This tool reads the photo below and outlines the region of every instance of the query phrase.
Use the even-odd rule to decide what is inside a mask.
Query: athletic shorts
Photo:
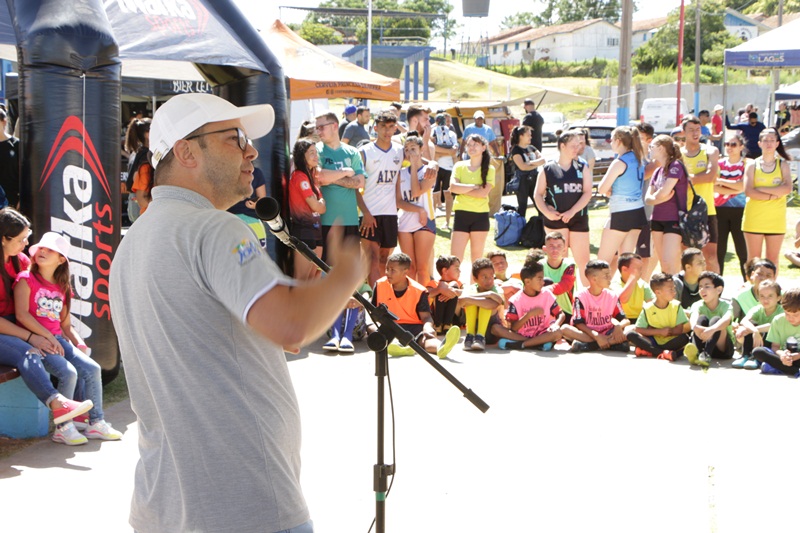
[[[610,216],[610,229],[616,231],[627,232],[633,230],[639,230],[643,228],[647,225],[647,219],[643,206],[641,208],[616,212],[612,212]]]
[[[435,184],[433,190],[434,193],[447,190],[450,188],[450,182],[452,173],[452,169],[446,169],[439,167]]]
[[[491,332],[493,325],[498,324],[502,326],[502,323],[499,317],[499,313],[494,313],[490,318],[485,337],[486,344],[495,344],[499,342],[501,338],[495,335]]]
[[[475,212],[459,210],[454,211],[454,221],[452,231],[455,232],[459,231],[467,233],[474,232],[489,231],[490,227],[488,212]]]
[[[376,221],[376,226],[372,235],[366,236],[362,235],[362,239],[378,243],[381,248],[395,248],[397,245],[398,223],[398,217],[395,215],[378,215],[374,217]]]
[[[436,234],[436,227],[435,220],[431,219],[428,219],[428,220],[424,226],[410,233],[412,233],[412,234],[423,231],[429,232],[435,234]]]
[[[324,243],[322,236],[322,230],[320,224],[311,225],[294,222],[291,229],[290,234],[307,245],[313,250],[317,247],[322,247]]]
[[[716,215],[708,215],[709,235],[709,244],[713,243],[714,244],[718,243],[719,239],[718,221]]]
[[[571,232],[589,232],[589,217],[587,213],[583,215],[575,215],[567,224],[560,220],[551,220],[546,217],[543,218],[544,227],[550,230],[568,229]]]
[[[651,258],[651,230],[650,225],[645,225],[640,232],[638,241],[636,247],[636,252],[643,258]]]
[[[652,220],[650,224],[651,232],[661,232],[667,234],[673,234],[682,235],[681,229],[680,229],[678,221],[658,221]]]

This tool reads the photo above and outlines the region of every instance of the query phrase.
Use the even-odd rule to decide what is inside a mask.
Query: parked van
[[[648,123],[652,125],[656,134],[663,133],[668,134],[676,125],[676,98],[648,98],[643,101],[641,108],[640,121]],[[685,99],[680,99],[680,117],[688,115],[689,111]]]

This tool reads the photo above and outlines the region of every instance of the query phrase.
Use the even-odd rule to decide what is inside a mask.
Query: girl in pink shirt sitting
[[[54,231],[43,234],[41,241],[30,248],[31,268],[18,274],[13,290],[17,323],[34,333],[47,339],[55,348],[54,353],[46,353],[43,359],[44,367],[59,379],[58,391],[68,398],[73,398],[78,378],[83,380],[87,397],[94,405],[88,416],[76,417],[75,423],[87,424],[83,436],[78,432],[73,421],[58,427],[51,438],[55,441],[70,445],[86,444],[87,439],[117,440],[121,438],[121,433],[115,430],[104,420],[101,373],[100,366],[87,355],[88,348],[72,325],[69,311],[71,295],[69,263],[67,258],[70,246],[66,238]],[[48,363],[49,358],[63,357],[70,365],[57,365],[58,370],[51,371],[57,367]]]

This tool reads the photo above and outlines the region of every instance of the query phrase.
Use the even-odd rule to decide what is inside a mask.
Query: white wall
[[[526,42],[519,42],[520,50],[514,50],[516,43],[508,43],[508,51],[504,52],[502,44],[496,45],[498,53],[494,53],[494,45],[489,48],[490,64],[517,65],[522,61],[529,62],[534,60],[581,61],[595,58],[618,59],[619,55],[619,43],[620,32],[618,28],[605,24],[599,23],[568,33],[564,33],[547,36],[532,42],[528,51]],[[616,39],[616,45],[609,45],[608,39]]]

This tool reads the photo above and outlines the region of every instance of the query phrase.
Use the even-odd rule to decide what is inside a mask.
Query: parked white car
[[[564,114],[559,112],[541,112],[544,122],[542,129],[542,142],[557,142],[557,131],[565,131],[569,128],[569,124],[565,119]]]

